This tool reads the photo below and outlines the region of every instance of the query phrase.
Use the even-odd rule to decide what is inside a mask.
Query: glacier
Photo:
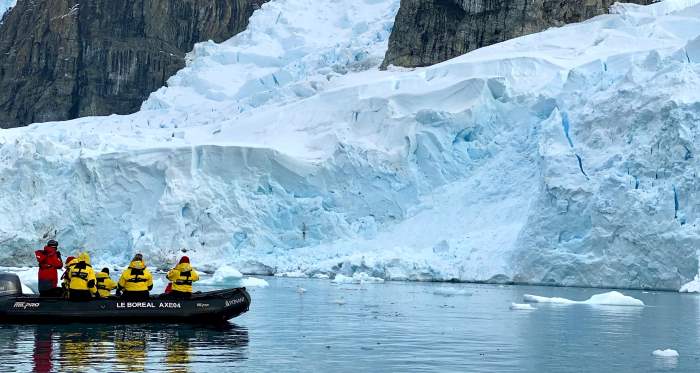
[[[400,0],[272,0],[255,12],[246,31],[223,43],[200,42],[187,57],[187,66],[144,102],[140,112],[125,116],[91,117],[0,131],[0,244],[0,265],[31,266],[33,250],[49,237],[58,239],[66,251],[88,249],[96,263],[123,266],[136,251],[145,253],[151,266],[166,269],[183,251],[205,272],[231,265],[245,274],[303,274],[310,277],[361,276],[388,280],[505,282],[578,286],[677,289],[698,275],[698,217],[695,182],[699,168],[695,139],[700,108],[700,0],[668,0],[648,6],[617,4],[609,15],[504,42],[431,67],[379,71]]]

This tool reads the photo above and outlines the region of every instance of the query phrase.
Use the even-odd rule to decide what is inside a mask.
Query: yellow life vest
[[[77,262],[77,258],[74,258],[69,261],[66,264],[64,272],[61,277],[62,281],[62,286],[64,289],[68,289],[70,280],[70,272],[72,268]]]
[[[171,281],[172,285],[172,290],[182,292],[188,293],[192,293],[192,283],[199,280],[198,273],[193,269],[189,263],[179,263],[176,267],[169,271],[167,275],[167,279]]]
[[[132,261],[129,266],[121,275],[118,286],[125,291],[148,291],[152,289],[153,283],[153,279],[151,273],[146,267],[144,261]]]
[[[108,273],[102,272],[98,272],[96,275],[96,285],[99,296],[103,298],[105,297],[109,297],[112,290],[113,290],[118,286],[110,277]]]
[[[81,253],[77,260],[77,264],[73,265],[69,273],[69,281],[68,290],[89,290],[93,295],[97,292],[96,285],[96,277],[91,265],[89,255],[86,253]]]

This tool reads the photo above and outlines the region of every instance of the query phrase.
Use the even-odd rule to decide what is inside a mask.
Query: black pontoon
[[[138,322],[159,323],[167,322],[184,323],[218,323],[234,318],[248,311],[252,299],[245,288],[238,288],[198,293],[194,293],[190,299],[171,299],[161,296],[152,296],[149,300],[135,301],[116,298],[99,299],[88,301],[71,301],[61,298],[51,298],[22,294],[21,282],[15,274],[0,273],[0,323],[69,323],[73,322],[126,323]]]

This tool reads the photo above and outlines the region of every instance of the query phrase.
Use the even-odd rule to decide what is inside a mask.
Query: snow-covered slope
[[[0,132],[0,214],[1,264],[30,264],[30,251],[42,238],[55,235],[66,247],[87,247],[99,262],[122,264],[136,251],[144,251],[153,263],[166,264],[184,247],[200,268],[232,264],[244,272],[366,275],[388,279],[498,281],[603,286],[676,288],[697,274],[698,214],[695,183],[697,164],[695,140],[700,106],[698,75],[700,66],[700,1],[670,0],[647,7],[618,5],[614,14],[505,42],[426,69],[378,71],[399,0],[273,0],[256,12],[247,31],[222,44],[202,43],[195,48],[185,69],[144,103],[142,111],[133,115],[82,119]]]
[[[0,19],[1,19],[6,11],[10,8],[14,7],[16,3],[16,0],[0,0]]]

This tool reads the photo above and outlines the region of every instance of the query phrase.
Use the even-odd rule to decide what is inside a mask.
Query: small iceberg
[[[244,278],[243,274],[235,268],[229,265],[225,265],[218,268],[210,278],[201,280],[198,284],[205,285],[233,285],[243,287],[266,287],[270,285],[266,280],[253,277],[248,277]]]
[[[535,310],[537,309],[530,304],[524,304],[512,303],[510,307],[510,310]]]
[[[244,278],[239,281],[240,286],[245,287],[259,287],[263,288],[269,286],[269,283],[265,280],[260,278],[250,277],[246,277],[248,278]]]
[[[300,271],[291,271],[289,272],[276,273],[274,276],[276,277],[291,278],[306,278],[308,277],[304,272]]]
[[[675,358],[679,357],[679,353],[675,350],[671,349],[667,349],[663,350],[658,349],[658,350],[653,351],[652,355],[656,357],[663,358]]]
[[[447,297],[458,296],[469,296],[473,295],[473,294],[465,289],[451,288],[440,288],[436,290],[435,290],[433,294]]]
[[[354,284],[377,283],[384,283],[384,279],[373,277],[364,272],[360,272],[354,274],[350,277],[340,274],[336,275],[332,282],[338,284]]]
[[[696,276],[693,281],[690,282],[685,284],[680,288],[679,292],[682,293],[700,293],[700,276],[696,275]]]
[[[576,301],[564,298],[554,297],[545,297],[526,294],[523,298],[526,303],[543,303],[562,304],[566,305],[573,304],[599,305],[616,306],[625,306],[644,307],[644,304],[641,300],[628,296],[616,291],[605,293],[597,294],[584,301]]]
[[[203,285],[214,285],[229,284],[235,281],[239,280],[243,277],[242,273],[235,268],[229,265],[225,265],[218,268],[214,273],[211,278],[203,279],[199,283]]]

